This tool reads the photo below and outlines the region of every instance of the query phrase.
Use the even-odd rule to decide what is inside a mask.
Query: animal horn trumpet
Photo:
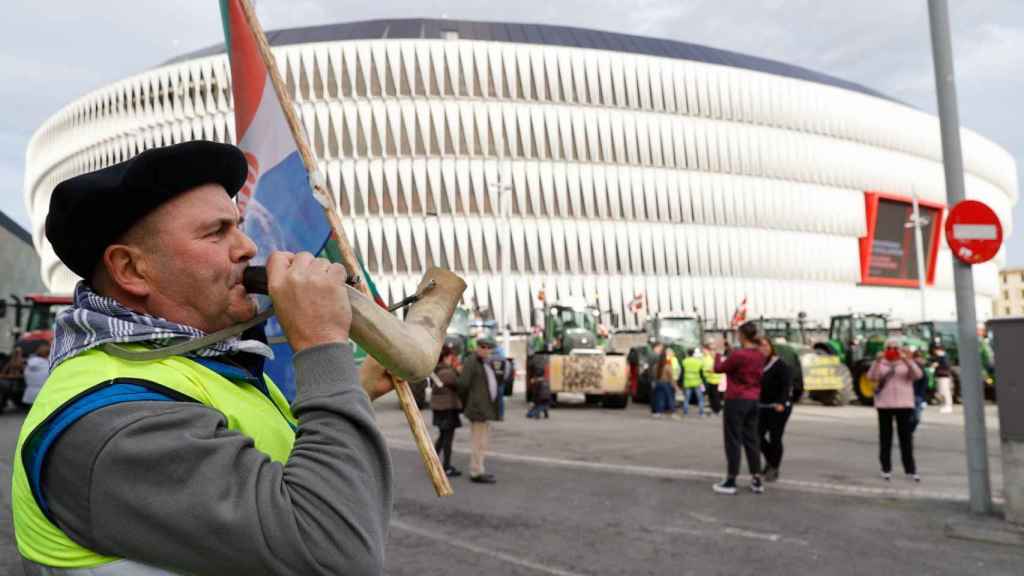
[[[447,327],[466,285],[460,277],[450,271],[436,267],[428,270],[416,288],[416,297],[407,310],[404,322],[355,288],[348,286],[348,295],[352,311],[350,337],[392,374],[405,381],[414,382],[428,378],[436,365]],[[244,271],[243,284],[250,293],[268,294],[265,266],[251,266]]]

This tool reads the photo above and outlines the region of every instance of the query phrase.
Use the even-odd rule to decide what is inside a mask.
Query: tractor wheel
[[[624,409],[628,406],[629,396],[626,392],[622,394],[605,394],[602,401],[602,405],[604,408],[615,409]]]
[[[825,406],[840,406],[844,405],[842,392],[838,390],[822,390],[818,391],[813,391],[808,394],[811,400],[818,402]]]
[[[867,406],[873,406],[875,389],[878,383],[866,377],[870,367],[870,363],[865,361],[855,365],[851,371],[852,375],[853,385],[854,392],[860,404]]]

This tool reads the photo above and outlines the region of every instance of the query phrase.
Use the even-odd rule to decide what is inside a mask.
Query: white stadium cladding
[[[711,323],[723,325],[746,296],[750,315],[793,316],[802,311],[818,322],[835,313],[876,311],[915,321],[919,313],[919,290],[862,284],[858,240],[866,234],[865,191],[881,191],[946,203],[937,118],[858,85],[780,62],[679,42],[554,26],[412,19],[347,23],[269,33],[274,54],[345,221],[346,231],[389,302],[410,292],[428,265],[448,266],[468,280],[467,304],[502,307],[515,328],[527,327],[542,289],[548,301],[568,296],[588,297],[628,328],[643,320],[628,309],[637,294],[646,297],[646,312],[696,310]],[[65,106],[38,129],[28,146],[25,191],[45,283],[53,291],[70,291],[77,279],[62,266],[43,236],[50,191],[63,179],[121,161],[149,148],[194,139],[235,142],[229,66],[221,44],[98,89]],[[992,205],[1008,233],[1018,192],[1014,159],[1002,148],[968,129],[962,130],[967,196]],[[934,285],[927,290],[930,316],[941,319],[954,316],[951,257],[942,239]],[[998,289],[997,267],[1003,256],[975,269],[979,316],[986,318]],[[502,248],[511,246],[505,298],[501,294]]]

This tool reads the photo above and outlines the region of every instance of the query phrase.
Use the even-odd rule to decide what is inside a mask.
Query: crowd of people
[[[731,347],[727,341],[708,338],[680,361],[672,347],[652,342],[648,377],[651,383],[650,406],[652,417],[681,421],[695,404],[699,418],[722,417],[726,478],[713,486],[715,493],[735,494],[742,461],[745,454],[753,493],[763,493],[767,482],[778,481],[783,462],[785,429],[794,408],[804,394],[796,358],[782,355],[770,338],[759,334],[756,324],[749,322],[737,328],[739,347]],[[874,360],[867,375],[876,382],[875,403],[878,418],[879,458],[882,479],[892,479],[891,457],[894,425],[904,471],[909,479],[920,483],[913,452],[913,436],[930,396],[944,400],[943,413],[952,402],[951,368],[940,345],[926,354],[893,336]],[[484,464],[490,433],[489,422],[502,419],[500,408],[506,377],[491,359],[496,342],[482,337],[464,360],[448,344],[442,349],[432,384],[431,408],[440,433],[435,446],[450,477],[462,475],[451,463],[452,441],[463,416],[470,421],[472,445],[470,473],[473,482],[495,483],[494,476],[486,472]],[[553,396],[546,378],[540,377],[531,384],[534,392],[527,418],[548,418]],[[932,394],[926,369],[930,365],[934,370],[936,394]]]

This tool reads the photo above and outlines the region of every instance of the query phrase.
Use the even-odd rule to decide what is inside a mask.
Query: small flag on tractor
[[[742,301],[735,311],[730,324],[731,328],[735,328],[747,321],[747,298],[745,295]]]
[[[638,292],[630,302],[628,306],[630,311],[635,314],[641,312],[644,308],[644,295]]]

